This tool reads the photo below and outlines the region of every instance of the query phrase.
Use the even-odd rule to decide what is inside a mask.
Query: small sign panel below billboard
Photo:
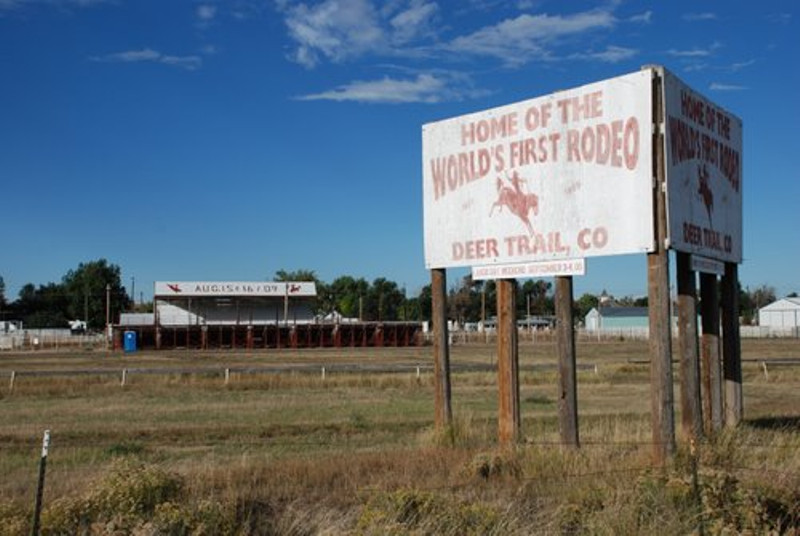
[[[517,279],[562,276],[585,275],[585,259],[568,259],[560,260],[482,266],[472,267],[472,280],[503,279]]]
[[[716,275],[723,276],[725,272],[724,262],[697,255],[691,255],[690,262],[691,270],[697,272]]]

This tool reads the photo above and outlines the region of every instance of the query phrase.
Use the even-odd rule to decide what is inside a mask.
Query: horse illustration
[[[705,164],[698,166],[698,173],[699,187],[697,193],[700,194],[707,211],[709,219],[709,225],[713,227],[712,222],[712,216],[714,200],[713,197],[713,192],[709,186],[709,180],[710,176]]]
[[[511,212],[523,222],[531,236],[535,233],[529,217],[531,210],[534,216],[538,214],[539,206],[538,196],[534,194],[523,192],[520,185],[527,182],[521,178],[515,171],[509,180],[511,186],[506,185],[502,179],[498,177],[496,185],[498,194],[497,200],[492,205],[489,216],[491,217],[496,207],[500,212],[505,205]]]

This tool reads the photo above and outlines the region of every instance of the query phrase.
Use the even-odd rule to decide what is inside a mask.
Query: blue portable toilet
[[[125,354],[126,353],[136,352],[137,348],[137,333],[134,331],[124,331],[124,343],[123,345]]]

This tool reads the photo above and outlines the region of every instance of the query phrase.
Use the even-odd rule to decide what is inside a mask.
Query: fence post
[[[39,466],[39,471],[32,526],[31,533],[32,536],[38,536],[40,528],[40,520],[45,480],[46,466],[50,440],[50,431],[45,429],[43,439],[41,455]]]
[[[121,387],[125,387],[127,379],[127,369],[122,369],[121,378]]]
[[[9,392],[13,392],[15,385],[16,376],[16,372],[12,370],[10,378]]]

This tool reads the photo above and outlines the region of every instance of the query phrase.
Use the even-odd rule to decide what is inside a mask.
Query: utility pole
[[[106,314],[105,331],[106,349],[108,349],[109,338],[110,324],[110,294],[111,288],[110,284],[106,284]]]

